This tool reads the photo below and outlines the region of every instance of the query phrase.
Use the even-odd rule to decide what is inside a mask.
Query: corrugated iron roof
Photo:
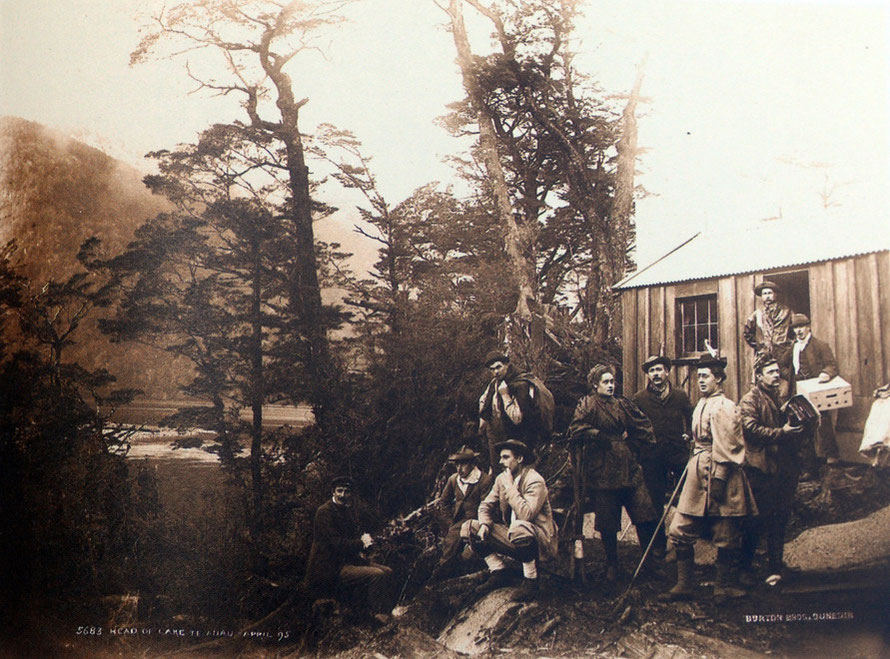
[[[805,223],[778,219],[741,229],[707,233],[700,232],[685,240],[664,255],[621,280],[612,288],[617,289],[638,288],[749,273],[807,264],[890,250],[890,225],[886,222],[879,222],[869,226],[839,223]]]

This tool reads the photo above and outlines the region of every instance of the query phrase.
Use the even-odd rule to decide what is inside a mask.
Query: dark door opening
[[[763,278],[774,281],[781,289],[778,298],[790,307],[793,312],[802,313],[810,317],[810,302],[808,270],[781,273],[772,273]]]

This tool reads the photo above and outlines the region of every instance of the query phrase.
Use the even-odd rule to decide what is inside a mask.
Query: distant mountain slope
[[[164,200],[151,194],[144,186],[139,171],[97,150],[33,122],[11,117],[1,117],[0,122],[0,245],[15,237],[26,273],[38,287],[50,279],[63,280],[79,269],[76,256],[83,241],[92,236],[98,236],[109,251],[116,252],[125,247],[139,225],[165,208]],[[119,377],[121,385],[143,388],[154,397],[165,398],[177,395],[176,383],[182,380],[183,365],[176,366],[170,356],[144,346],[110,344],[97,330],[94,322],[87,322],[79,330],[79,343],[68,352],[66,360],[74,360],[90,368],[103,366]]]

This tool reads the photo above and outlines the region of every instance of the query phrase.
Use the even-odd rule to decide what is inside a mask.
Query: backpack
[[[541,379],[531,373],[526,372],[518,375],[515,379],[529,383],[530,387],[530,396],[534,403],[538,418],[540,430],[544,441],[549,440],[553,430],[555,410],[555,401],[554,396]]]

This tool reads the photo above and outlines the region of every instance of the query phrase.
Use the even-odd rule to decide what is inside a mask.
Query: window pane
[[[705,341],[707,340],[713,348],[718,348],[717,295],[706,295],[677,300],[677,314],[678,322],[677,329],[679,333],[678,342],[678,351],[684,354],[706,351]]]

